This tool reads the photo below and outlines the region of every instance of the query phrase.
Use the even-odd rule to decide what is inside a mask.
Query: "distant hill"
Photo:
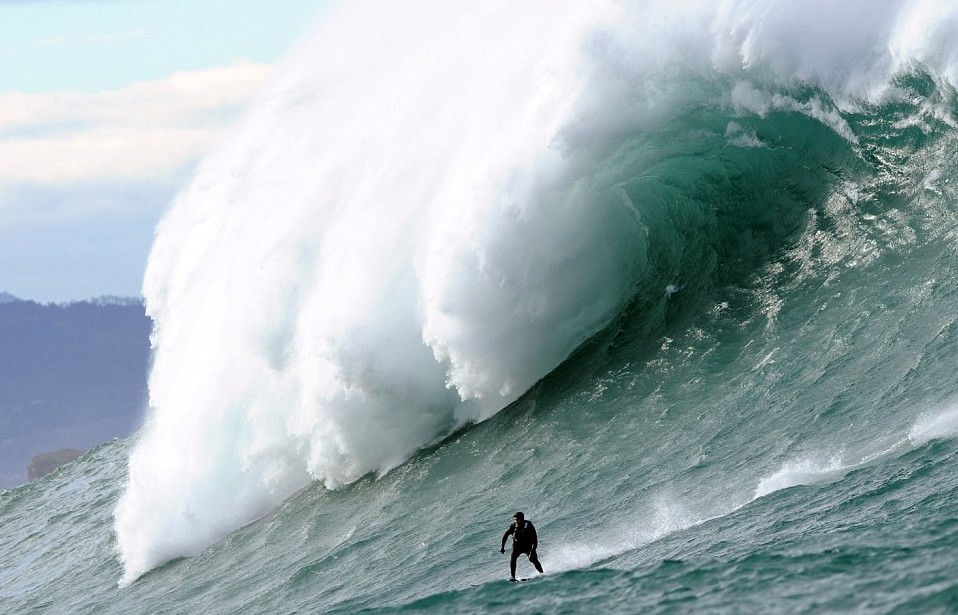
[[[60,466],[66,463],[73,461],[83,454],[83,452],[75,449],[60,449],[47,453],[43,453],[34,457],[31,460],[27,468],[26,477],[31,481],[46,475],[54,471]]]
[[[114,438],[130,435],[140,424],[146,399],[151,323],[140,300],[110,297],[67,304],[42,304],[20,300],[0,292],[0,489],[26,482],[27,467],[35,456],[60,449],[86,449]]]

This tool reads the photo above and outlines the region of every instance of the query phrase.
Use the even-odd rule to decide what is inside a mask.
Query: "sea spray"
[[[749,160],[776,143],[744,121],[781,113],[801,113],[851,151],[860,144],[842,112],[902,95],[894,80],[904,70],[927,70],[945,94],[956,85],[956,42],[946,35],[956,9],[938,2],[891,3],[878,12],[868,2],[802,5],[750,2],[627,5],[570,1],[454,7],[444,3],[344,3],[295,53],[237,128],[205,162],[159,227],[143,290],[155,325],[149,418],[130,457],[129,484],[114,514],[125,584],[170,558],[195,553],[263,513],[315,478],[332,487],[397,466],[414,451],[463,424],[488,418],[506,406],[618,315],[636,290],[654,287],[657,302],[690,294],[722,270],[722,252],[703,237],[701,254],[659,243],[654,263],[647,257],[664,226],[688,237],[721,223],[707,198],[671,217],[661,214],[682,198],[681,165],[673,164],[657,201],[646,188],[661,175],[663,156],[680,160],[697,146],[744,149]],[[647,138],[704,101],[737,119],[715,132],[685,130],[670,148],[655,148]],[[770,236],[768,244],[794,233],[797,198],[784,201],[794,219]],[[746,176],[752,191],[743,202],[760,209],[763,185]],[[703,263],[694,279],[671,279],[690,260]],[[841,34],[835,37],[811,36],[822,22]],[[947,118],[933,96],[923,112]],[[727,223],[725,236],[752,236]],[[772,166],[766,180],[771,194],[777,175]],[[650,262],[661,279],[649,286]],[[725,253],[729,263],[746,251]]]

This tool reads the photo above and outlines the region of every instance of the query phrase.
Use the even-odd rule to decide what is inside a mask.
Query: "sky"
[[[108,295],[138,297],[155,227],[177,193],[185,187],[197,162],[264,85],[274,67],[320,17],[329,0],[85,0],[0,0],[0,291],[43,303],[73,301]]]

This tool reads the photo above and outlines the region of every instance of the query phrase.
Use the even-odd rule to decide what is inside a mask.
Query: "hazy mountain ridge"
[[[149,336],[152,325],[139,299],[103,297],[87,301],[64,304],[43,304],[18,299],[6,293],[0,293],[0,489],[25,482],[27,467],[34,456],[61,448],[85,449],[116,437],[128,436],[140,423],[146,394],[146,381],[149,362]]]

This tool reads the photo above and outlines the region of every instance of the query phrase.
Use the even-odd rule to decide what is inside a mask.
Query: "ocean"
[[[159,225],[144,282],[154,350],[146,423],[135,437],[103,444],[46,478],[0,493],[0,612],[16,613],[958,613],[958,323],[958,3],[949,1],[661,2],[494,0],[467,6],[421,0],[389,4],[356,0],[328,8],[314,32],[295,47],[247,113],[204,161]],[[519,558],[520,583],[512,583],[499,540],[517,510],[536,523],[543,576]]]

